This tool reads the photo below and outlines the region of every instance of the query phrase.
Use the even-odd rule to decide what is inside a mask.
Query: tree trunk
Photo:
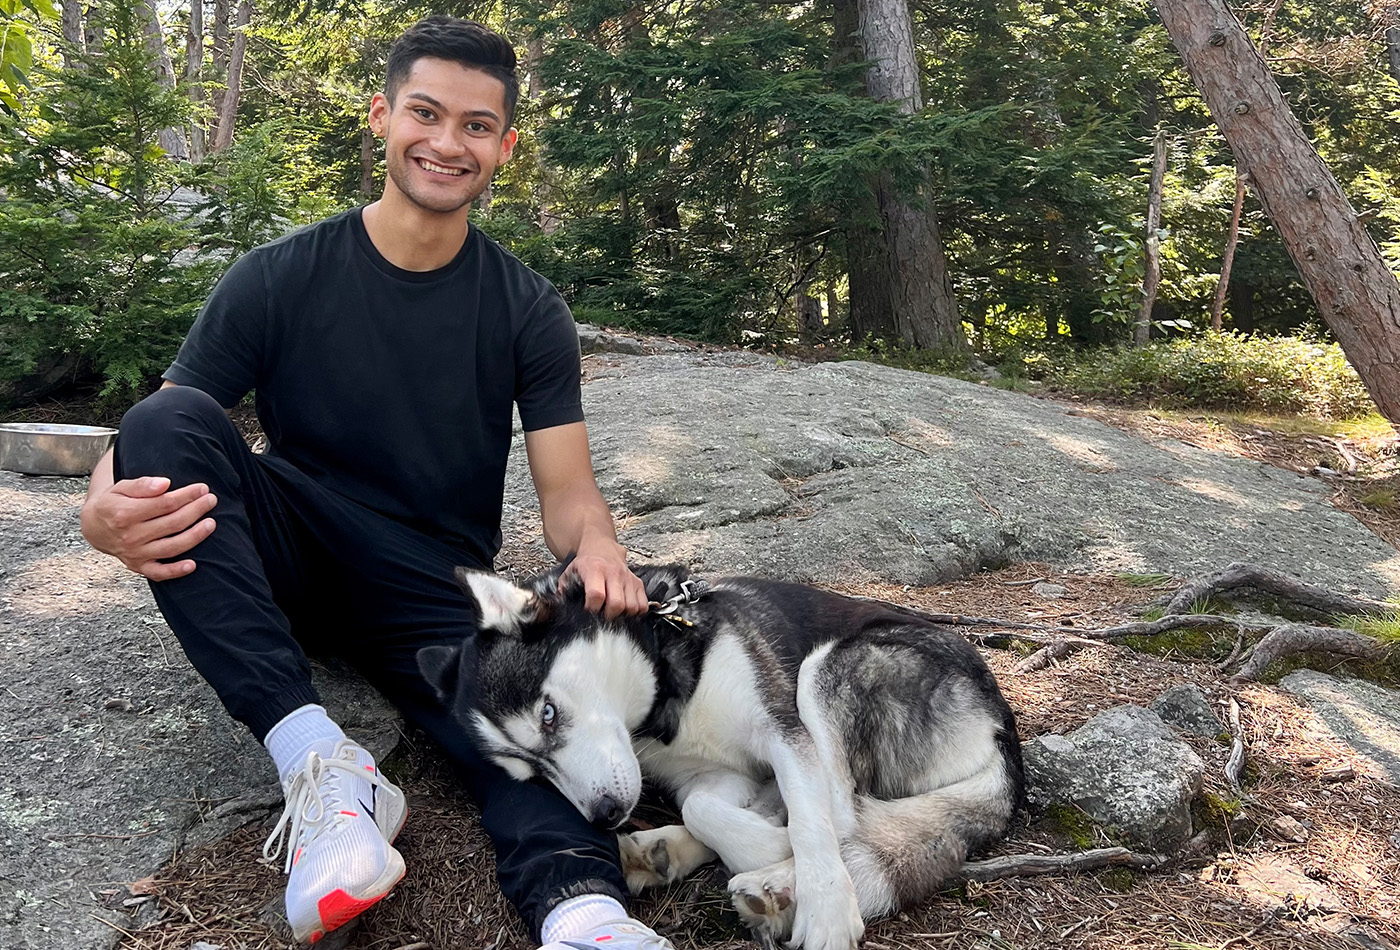
[[[202,162],[206,156],[207,146],[205,132],[197,113],[204,100],[204,89],[200,80],[204,54],[204,9],[203,0],[192,0],[190,7],[190,16],[186,39],[184,78],[188,96],[196,111],[196,115],[190,126],[189,144],[191,161],[197,163]]]
[[[230,0],[214,0],[211,49],[212,66],[214,75],[222,78],[225,88],[214,88],[211,92],[212,115],[206,137],[209,142],[214,142],[218,136],[219,117],[222,113],[222,105],[229,79],[230,36],[229,31],[230,9]]]
[[[105,19],[101,9],[97,4],[89,5],[83,20],[83,44],[87,53],[92,56],[100,54],[103,48],[105,32]]]
[[[1262,60],[1223,0],[1157,0],[1158,12],[1232,151],[1250,172],[1252,188],[1274,224],[1321,313],[1384,416],[1393,423],[1400,423],[1400,378],[1394,370],[1400,361],[1400,285],[1334,178],[1311,145]]]
[[[1387,27],[1385,33],[1388,59],[1389,73],[1400,84],[1400,24],[1392,24]],[[1392,17],[1400,15],[1400,7],[1392,8]]]
[[[833,284],[827,287],[825,295],[825,325],[828,333],[835,333],[841,325],[837,287]]]
[[[63,62],[65,67],[70,69],[78,67],[77,57],[83,50],[83,21],[80,0],[63,0],[61,18],[62,35],[67,45],[63,52]]]
[[[854,217],[847,236],[850,279],[851,328],[855,338],[871,335],[917,347],[962,352],[967,346],[953,293],[937,220],[929,200],[917,207],[898,194],[886,175],[872,181],[873,196],[869,205]],[[849,60],[849,51],[839,48],[854,39],[856,56],[870,64],[865,77],[867,93],[876,101],[893,102],[907,115],[922,106],[908,0],[837,0],[834,20],[838,58]],[[932,198],[928,180],[920,188],[922,198]]]
[[[375,168],[375,138],[371,130],[367,126],[361,129],[360,154],[360,172],[359,192],[361,196],[367,199],[371,197],[373,192],[373,180]]]
[[[232,144],[241,89],[241,75],[247,44],[247,34],[245,28],[250,21],[252,13],[252,0],[239,0],[229,59],[227,87],[219,107],[217,132],[212,149],[216,153],[223,152]]]
[[[151,53],[158,82],[163,88],[171,90],[175,89],[175,73],[173,63],[163,39],[163,29],[156,6],[152,0],[140,0],[136,9],[143,23],[147,46]],[[159,144],[169,157],[182,161],[189,160],[189,150],[183,130],[169,128],[160,130],[158,136]]]
[[[1247,185],[1247,177],[1242,169],[1237,169],[1236,182],[1236,191],[1222,263],[1221,275],[1218,282],[1212,307],[1212,328],[1219,333],[1223,328],[1223,313],[1235,251],[1238,243],[1239,228]]]
[[[1232,317],[1232,326],[1241,332],[1252,333],[1255,329],[1255,301],[1256,287],[1251,283],[1235,278],[1228,287],[1229,305]]]
[[[1145,272],[1143,283],[1143,298],[1134,327],[1133,342],[1136,347],[1144,346],[1149,342],[1152,312],[1160,282],[1160,240],[1159,236],[1161,208],[1167,157],[1167,135],[1165,130],[1159,128],[1154,139],[1154,154],[1149,193],[1149,204],[1146,223]]]
[[[557,231],[560,220],[554,209],[554,181],[555,173],[547,158],[547,151],[541,139],[537,136],[534,141],[536,153],[536,164],[539,176],[536,193],[536,198],[539,210],[538,223],[543,234],[550,235]],[[540,73],[544,56],[544,39],[537,35],[528,41],[525,67],[527,76],[526,95],[530,101],[537,102],[543,94],[544,86]]]

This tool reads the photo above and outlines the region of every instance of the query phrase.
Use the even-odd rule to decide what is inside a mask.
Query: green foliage
[[[127,402],[164,368],[189,325],[213,276],[212,265],[192,258],[187,249],[196,243],[193,225],[170,200],[181,183],[177,167],[167,160],[156,142],[161,129],[184,124],[187,101],[157,83],[141,28],[130,7],[117,3],[106,9],[107,29],[101,56],[80,56],[78,68],[37,67],[18,109],[0,116],[0,187],[7,199],[0,206],[0,360],[0,391],[12,399],[30,394],[27,384],[58,367],[67,367],[70,378],[96,374],[104,395]]]
[[[1172,575],[1157,573],[1125,573],[1116,574],[1119,580],[1133,587],[1158,588],[1164,587],[1173,580]]]
[[[1308,414],[1326,418],[1352,418],[1371,412],[1374,404],[1337,345],[1303,337],[1264,337],[1208,332],[1198,337],[1183,337],[1138,348],[1122,347],[1093,351],[1076,356],[1049,377],[1050,384],[1076,392],[1167,407],[1191,407],[1241,411]]]
[[[1345,616],[1338,619],[1339,625],[1374,638],[1383,642],[1400,645],[1400,606],[1378,614]]]

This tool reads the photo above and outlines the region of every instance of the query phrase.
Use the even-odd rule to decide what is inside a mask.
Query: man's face
[[[425,211],[449,214],[462,209],[484,192],[497,168],[509,159],[517,137],[515,130],[506,128],[505,84],[481,71],[436,58],[417,59],[392,105],[383,94],[376,94],[370,108],[370,128],[385,139],[387,171],[386,196],[394,190]]]

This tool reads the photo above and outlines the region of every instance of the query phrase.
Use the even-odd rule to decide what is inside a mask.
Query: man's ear
[[[491,572],[461,567],[454,570],[454,577],[462,588],[474,601],[477,607],[479,628],[483,631],[496,631],[509,635],[517,635],[522,625],[530,623],[539,615],[540,601],[533,592],[519,587]]]
[[[456,691],[460,661],[461,648],[441,645],[425,647],[418,652],[417,657],[419,668],[424,678],[435,690],[439,699],[448,700]]]
[[[392,108],[393,107],[383,92],[373,95],[367,118],[368,127],[374,136],[381,137],[385,135],[387,119]]]

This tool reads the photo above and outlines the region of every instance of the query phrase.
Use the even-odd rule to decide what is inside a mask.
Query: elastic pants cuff
[[[544,900],[536,904],[534,919],[527,921],[531,932],[537,942],[541,940],[544,921],[551,910],[564,901],[586,895],[600,895],[609,897],[619,902],[624,908],[628,905],[629,897],[611,883],[603,879],[589,878],[562,885],[548,892]]]

